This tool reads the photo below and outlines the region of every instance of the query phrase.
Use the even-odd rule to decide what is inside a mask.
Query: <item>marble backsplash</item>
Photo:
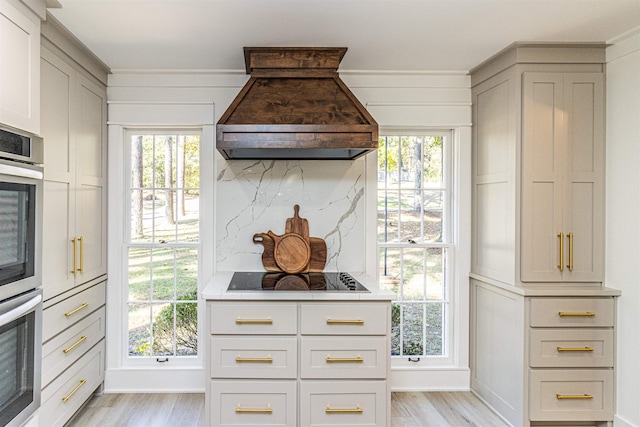
[[[228,161],[218,158],[215,202],[216,218],[216,271],[263,271],[261,259],[263,245],[253,243],[253,234],[271,230],[278,235],[284,234],[286,219],[294,216],[294,204],[300,205],[300,216],[308,220],[310,236],[323,238],[327,244],[327,260],[326,271],[340,271],[361,272],[365,271],[365,215],[365,162],[363,158],[353,161],[333,161],[241,160]]]

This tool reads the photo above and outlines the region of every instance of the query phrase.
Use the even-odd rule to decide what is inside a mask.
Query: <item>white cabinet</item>
[[[615,326],[616,312],[615,297],[621,293],[611,289],[581,289],[576,287],[519,289],[515,287],[499,286],[471,279],[471,343],[470,362],[472,373],[471,388],[514,427],[528,427],[536,425],[568,425],[572,422],[587,426],[609,426],[613,420],[615,392]]]
[[[603,73],[524,72],[523,76],[522,193],[522,270],[521,277],[523,282],[599,282],[603,280],[604,244],[604,84]]]
[[[93,281],[74,289],[73,294],[52,298],[44,303],[43,320],[42,379],[42,406],[38,413],[42,424],[45,420],[47,426],[63,426],[103,383],[105,364],[105,312],[106,282]]]
[[[387,383],[390,355],[390,305],[388,301],[368,302],[327,301],[309,302],[208,301],[210,359],[208,365],[210,379],[207,385],[207,420],[209,426],[250,426],[267,425],[290,426],[388,426],[390,418],[390,391]]]
[[[45,300],[70,290],[76,286],[106,273],[106,88],[72,66],[65,60],[48,49],[42,48],[42,132],[45,142],[44,218],[43,237],[43,287]]]
[[[514,426],[571,424],[602,425],[612,422],[614,401],[614,297],[620,293],[603,285],[604,246],[605,44],[515,43],[471,71],[473,111],[471,318],[470,345],[471,388]]]
[[[18,0],[2,0],[0,4],[0,123],[37,134],[40,132],[40,18]]]
[[[42,24],[41,65],[42,135],[44,139],[45,174],[44,178],[43,271],[44,308],[43,315],[42,406],[39,412],[40,424],[50,426],[63,426],[103,383],[105,366],[106,286],[106,87],[106,71],[97,78],[101,65],[82,47],[72,43],[54,21]]]
[[[604,422],[613,420],[614,374],[614,335],[615,303],[612,297],[605,298],[563,297],[555,298],[534,297],[525,299],[529,309],[529,355],[529,393],[531,397],[529,407],[529,420],[534,421],[583,421]]]
[[[603,280],[604,214],[604,78],[605,45],[596,44],[572,45],[552,44],[516,44],[472,70],[473,128],[473,164],[472,273],[510,285],[550,284],[567,282],[600,286]]]

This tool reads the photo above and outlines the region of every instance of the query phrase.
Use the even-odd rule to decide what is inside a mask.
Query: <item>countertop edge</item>
[[[209,280],[200,294],[202,299],[210,301],[212,300],[245,301],[255,300],[262,301],[390,301],[395,299],[395,294],[391,292],[379,289],[378,285],[375,279],[369,276],[353,274],[354,278],[361,282],[371,292],[335,292],[313,291],[263,291],[265,292],[255,291],[246,292],[238,291],[227,291],[229,283],[234,272],[218,272]]]

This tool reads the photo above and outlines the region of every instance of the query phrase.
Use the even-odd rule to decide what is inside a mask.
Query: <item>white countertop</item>
[[[351,275],[366,287],[371,292],[345,292],[309,291],[226,291],[234,272],[218,272],[213,277],[206,285],[201,294],[202,298],[206,300],[312,300],[327,301],[334,300],[353,301],[358,300],[367,301],[384,300],[388,301],[395,299],[395,294],[385,290],[380,290],[376,280],[372,277],[354,274]]]

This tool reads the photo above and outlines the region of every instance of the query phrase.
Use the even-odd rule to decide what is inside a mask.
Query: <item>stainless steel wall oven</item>
[[[41,263],[42,189],[43,169],[39,164],[42,160],[42,138],[13,133],[0,128],[0,301],[7,299],[40,286],[41,282]]]
[[[43,141],[39,137],[0,127],[0,426],[19,426],[31,416],[40,405],[42,328],[42,292],[40,288],[42,271],[42,233]]]
[[[42,289],[36,289],[0,303],[0,426],[19,426],[35,412],[40,405],[41,369]]]

